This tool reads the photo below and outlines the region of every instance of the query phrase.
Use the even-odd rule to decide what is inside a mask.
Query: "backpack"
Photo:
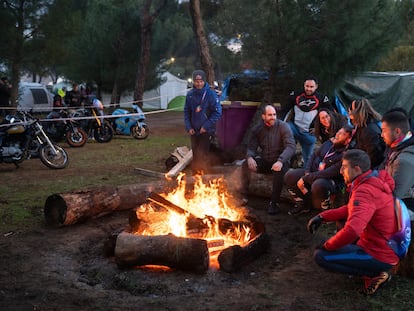
[[[394,202],[394,206],[397,223],[397,232],[395,232],[387,242],[390,247],[400,259],[403,259],[406,255],[408,251],[411,239],[411,223],[409,213],[404,201],[399,198],[395,197]]]

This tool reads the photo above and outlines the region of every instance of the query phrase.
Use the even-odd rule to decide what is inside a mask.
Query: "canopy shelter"
[[[349,107],[353,100],[363,98],[367,98],[378,112],[382,114],[394,107],[403,107],[411,117],[414,117],[414,72],[364,72],[352,77],[345,79],[343,85],[335,90],[336,101],[340,101],[345,107]]]

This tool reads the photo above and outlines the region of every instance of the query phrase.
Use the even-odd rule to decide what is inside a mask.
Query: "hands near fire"
[[[191,135],[195,135],[196,133],[197,132],[193,129],[191,129],[187,132]],[[204,127],[201,127],[200,132],[200,134],[206,133],[207,132],[205,128],[204,130]]]
[[[249,157],[247,160],[248,168],[252,171],[256,172],[257,168],[257,164],[254,158],[253,157]]]
[[[323,222],[323,218],[319,215],[317,215],[315,216],[309,220],[307,226],[307,230],[313,235],[320,226]]]
[[[304,178],[300,178],[297,182],[297,186],[300,191],[305,195],[308,191],[308,190],[305,185],[305,183],[303,179]]]
[[[278,161],[273,164],[271,169],[273,170],[271,171],[281,171],[281,170],[283,166],[283,162],[279,161]]]

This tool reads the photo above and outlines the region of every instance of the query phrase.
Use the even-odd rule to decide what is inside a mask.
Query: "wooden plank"
[[[175,177],[189,165],[192,160],[193,156],[192,150],[188,151],[183,158],[179,159],[179,161],[166,175],[169,177]]]
[[[160,178],[165,178],[165,173],[163,173],[146,169],[142,168],[135,168],[134,170],[138,173],[142,175],[151,177]]]

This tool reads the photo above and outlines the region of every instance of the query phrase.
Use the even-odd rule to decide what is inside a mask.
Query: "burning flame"
[[[190,195],[186,190],[185,174],[180,174],[177,179],[178,183],[178,187],[169,193],[161,195],[166,199],[186,212],[180,213],[173,210],[165,210],[159,211],[159,207],[155,206],[152,202],[141,205],[137,212],[137,218],[141,219],[145,217],[149,221],[144,225],[140,225],[140,232],[136,233],[143,235],[160,235],[173,234],[179,237],[184,237],[201,238],[207,240],[210,253],[210,257],[225,248],[234,245],[245,245],[252,237],[252,231],[248,223],[245,218],[247,211],[242,208],[234,206],[234,198],[227,192],[223,178],[218,178],[203,184],[201,175],[195,176],[194,189]]]

